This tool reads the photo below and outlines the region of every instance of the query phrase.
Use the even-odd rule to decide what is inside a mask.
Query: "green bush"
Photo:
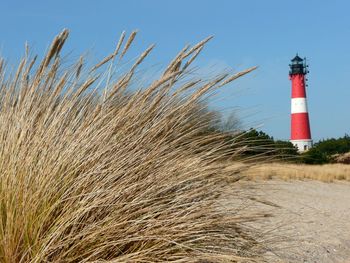
[[[309,164],[323,164],[333,162],[333,156],[336,154],[341,154],[345,153],[350,152],[350,136],[346,134],[344,136],[336,139],[335,138],[325,139],[318,142],[308,151],[302,155],[302,162]]]

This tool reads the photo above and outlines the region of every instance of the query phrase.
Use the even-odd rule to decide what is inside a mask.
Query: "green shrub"
[[[334,138],[321,140],[314,144],[313,148],[306,152],[302,154],[302,161],[307,164],[324,164],[329,163],[334,161],[333,155],[337,154],[341,154],[345,153],[350,152],[350,136],[346,134],[345,136],[336,139]]]

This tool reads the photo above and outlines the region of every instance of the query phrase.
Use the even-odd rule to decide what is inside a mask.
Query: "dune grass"
[[[301,180],[306,179],[317,180],[325,182],[333,182],[337,180],[343,180],[350,181],[350,165],[342,164],[309,165],[303,164],[270,163],[262,164],[252,167],[245,172],[248,179],[262,179],[266,180],[271,179],[294,180]]]
[[[189,79],[186,73],[209,38],[192,47],[186,47],[171,61],[162,74],[149,85],[130,90],[130,86],[137,77],[138,67],[153,49],[152,45],[134,61],[130,68],[117,76],[113,75],[115,65],[121,65],[136,36],[136,31],[128,37],[123,33],[113,53],[91,68],[86,68],[83,57],[73,66],[62,65],[60,53],[68,35],[68,30],[64,30],[54,40],[41,62],[37,63],[35,58],[31,57],[28,49],[16,72],[10,74],[3,59],[0,64],[0,260],[5,263],[16,262],[244,262],[257,260],[259,243],[255,240],[255,233],[245,227],[245,223],[260,218],[260,214],[245,214],[237,210],[223,209],[219,201],[225,198],[223,189],[228,186],[235,191],[237,200],[244,198],[239,187],[235,183],[240,177],[242,166],[215,162],[225,154],[234,154],[222,139],[222,133],[207,133],[211,112],[204,111],[206,98],[210,92],[253,70],[254,68],[232,75],[225,73],[209,80]]]

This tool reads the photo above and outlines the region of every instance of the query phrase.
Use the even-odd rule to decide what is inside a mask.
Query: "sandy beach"
[[[294,181],[288,182],[277,180],[270,180],[272,181],[249,182],[250,187],[256,187],[257,198],[264,201],[255,208],[271,212],[274,216],[263,222],[255,223],[251,227],[262,229],[267,232],[265,243],[267,246],[266,255],[270,258],[269,262],[315,262],[319,263],[338,262],[350,262],[350,183],[343,182],[327,183],[316,181]],[[269,205],[270,201],[274,206]]]

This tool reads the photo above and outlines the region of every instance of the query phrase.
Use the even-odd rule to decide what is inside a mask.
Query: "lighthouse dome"
[[[298,56],[298,53],[291,61],[291,62],[296,63],[298,63],[303,62],[303,59]]]
[[[296,56],[291,60],[292,64],[288,65],[290,66],[290,75],[299,74],[306,74],[306,71],[304,63],[304,59],[300,58],[297,53]]]

